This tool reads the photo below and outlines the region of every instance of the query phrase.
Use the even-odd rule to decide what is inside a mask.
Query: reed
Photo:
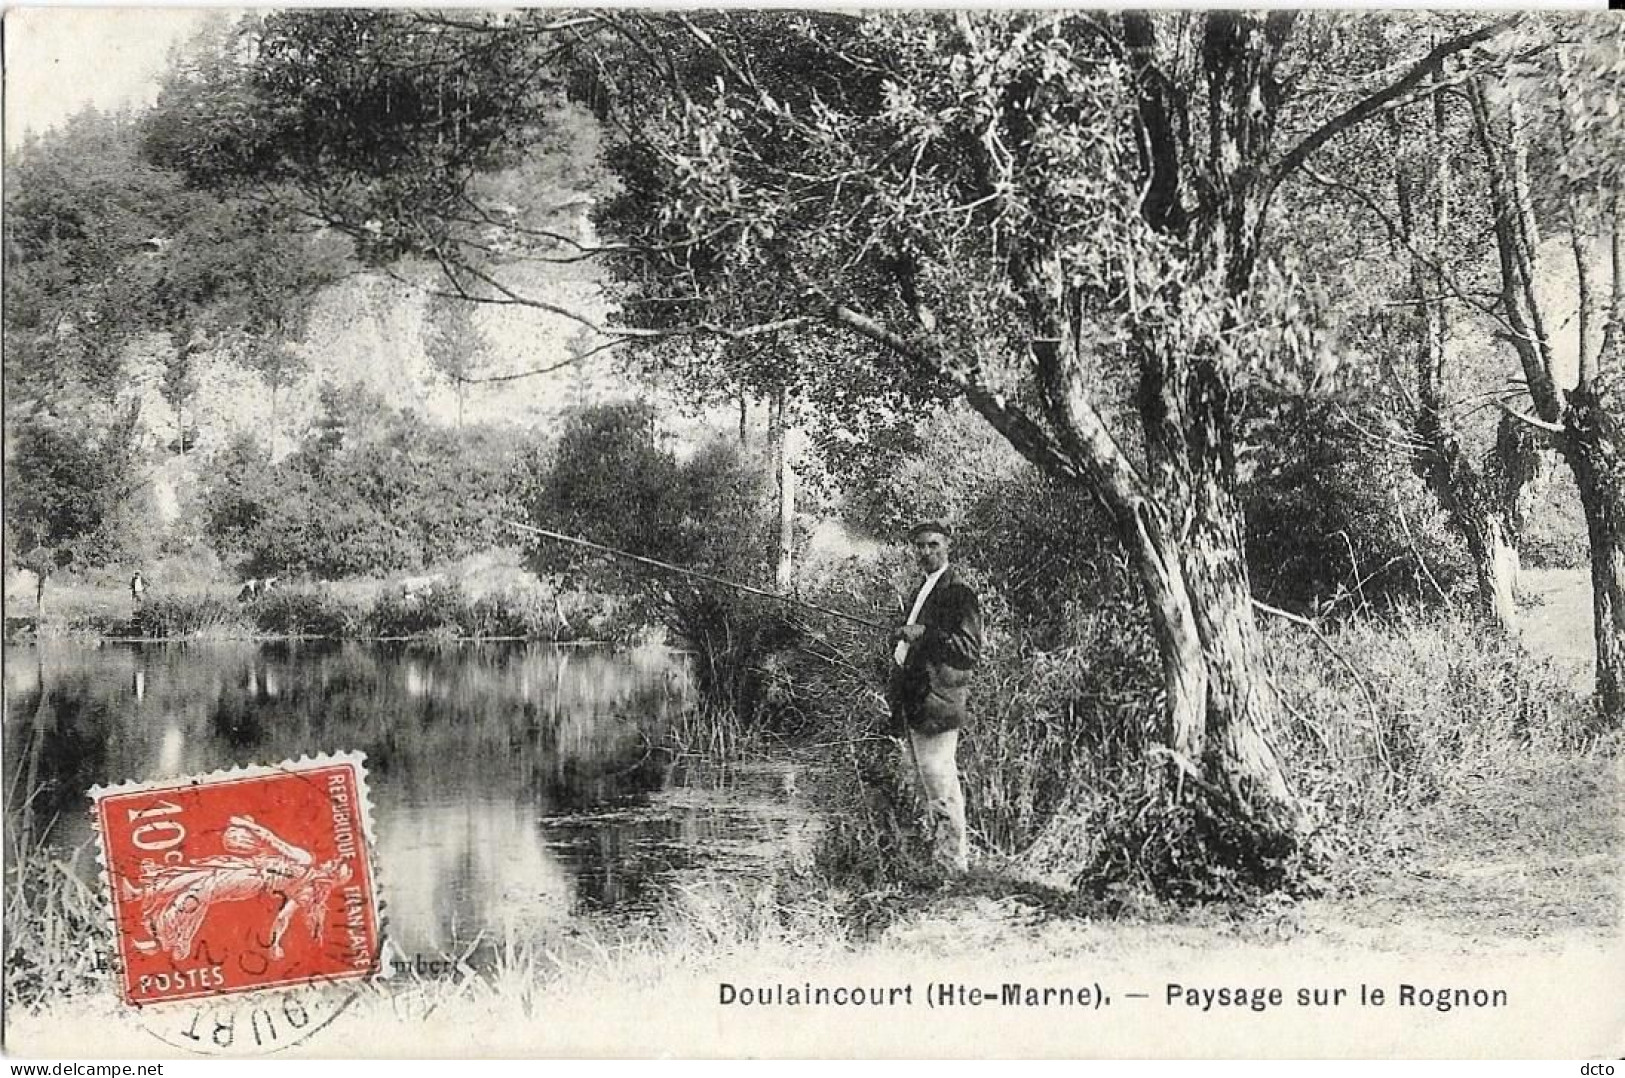
[[[84,877],[94,866],[94,856],[87,843],[65,858],[44,847],[28,845],[20,830],[8,829],[9,852],[5,872],[5,997],[8,1004],[35,1008],[50,1001],[94,991],[109,991],[111,944],[103,905]]]
[[[230,597],[217,594],[156,595],[146,600],[136,612],[132,622],[136,635],[157,639],[248,638],[258,635],[258,629],[252,616]]]

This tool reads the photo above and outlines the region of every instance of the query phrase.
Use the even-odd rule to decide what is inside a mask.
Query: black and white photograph
[[[1618,11],[619,7],[604,8],[11,8],[4,19],[4,1052],[17,1058],[1618,1059],[1625,1053],[1625,842],[1625,20]]]

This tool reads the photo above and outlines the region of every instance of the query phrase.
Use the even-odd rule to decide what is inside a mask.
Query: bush
[[[153,595],[144,601],[133,619],[133,625],[138,635],[155,639],[178,639],[204,637],[238,638],[255,636],[257,632],[252,613],[246,610],[233,598],[216,594]]]
[[[362,603],[344,598],[325,589],[313,587],[288,587],[274,589],[254,600],[250,611],[259,630],[268,635],[335,637],[353,637],[365,634],[368,618],[367,608]]]
[[[778,603],[713,588],[675,588],[666,593],[665,618],[667,628],[690,654],[689,665],[695,687],[709,712],[722,721],[739,722],[757,729],[779,728],[783,701],[774,694],[775,671],[783,672],[782,653],[795,645],[801,633]]]
[[[158,595],[145,602],[131,625],[135,633],[152,638],[290,636],[338,638],[409,637],[523,638],[544,640],[629,638],[612,603],[592,596],[559,596],[544,588],[499,591],[472,600],[458,582],[440,580],[421,591],[411,592],[400,586],[382,592],[371,600],[349,597],[321,585],[280,587],[245,603],[228,594]],[[569,624],[561,622],[557,613],[565,605],[571,609]]]
[[[393,412],[364,391],[328,388],[324,393],[325,411],[315,432],[297,452],[276,464],[252,438],[243,435],[215,457],[201,501],[208,540],[252,575],[306,573],[327,578],[415,570],[496,546],[509,535],[501,519],[511,513],[530,466],[524,441],[509,430],[475,427],[449,432],[407,412]]]
[[[1299,401],[1283,403],[1265,424],[1264,448],[1242,487],[1248,528],[1247,557],[1256,596],[1273,604],[1299,610],[1385,608],[1399,602],[1431,601],[1473,586],[1473,571],[1462,539],[1449,524],[1437,500],[1412,471],[1402,446],[1408,436],[1392,417],[1372,408],[1353,418],[1327,402]]]
[[[553,463],[541,476],[527,508],[533,518],[551,528],[640,556],[649,557],[759,587],[771,578],[772,487],[765,469],[730,441],[713,440],[682,462],[653,435],[653,408],[635,401],[589,408],[573,416],[561,436]],[[763,722],[762,665],[795,637],[776,605],[751,599],[731,590],[538,537],[527,560],[537,573],[616,600],[610,617],[592,635],[623,635],[640,621],[662,624],[675,642],[692,653],[697,687],[715,715],[728,711],[750,723]]]
[[[428,635],[469,636],[465,628],[471,621],[471,604],[459,585],[455,582],[436,580],[423,592],[410,592],[401,587],[379,594],[368,616],[370,635],[382,638],[406,637]]]
[[[513,637],[532,639],[558,639],[563,628],[558,618],[553,596],[538,590],[496,592],[479,597],[469,607],[469,634],[478,638]]]

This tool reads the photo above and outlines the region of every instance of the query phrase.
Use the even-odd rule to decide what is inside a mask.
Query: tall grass
[[[1509,775],[1535,760],[1574,756],[1600,743],[1591,708],[1577,693],[1571,675],[1468,619],[1441,613],[1401,608],[1384,618],[1350,621],[1326,630],[1324,640],[1292,625],[1266,625],[1266,652],[1289,716],[1279,749],[1292,761],[1303,793],[1329,807],[1329,818],[1356,832],[1369,832],[1387,819],[1452,796],[1466,785]]]
[[[1265,732],[1311,816],[1313,831],[1305,853],[1247,866],[1228,856],[1245,837],[1215,832],[1213,822],[1184,802],[1173,802],[1153,770],[1160,701],[1155,652],[1132,602],[1068,610],[1066,633],[1004,634],[995,611],[972,696],[972,721],[961,734],[960,758],[972,834],[989,867],[1037,876],[1095,894],[1130,892],[1183,900],[1229,899],[1271,888],[1312,889],[1338,885],[1364,864],[1406,852],[1419,810],[1462,799],[1543,762],[1558,766],[1597,743],[1589,716],[1568,675],[1465,619],[1441,612],[1401,608],[1381,618],[1354,620],[1315,632],[1294,623],[1266,623],[1260,651],[1282,704],[1281,727]],[[822,869],[833,878],[872,888],[930,878],[934,871],[916,828],[918,810],[906,793],[908,763],[893,742],[874,736],[879,717],[871,689],[853,677],[822,702],[826,726],[837,731]]]
[[[46,847],[30,846],[14,832],[5,877],[5,987],[7,1004],[34,1007],[55,999],[104,988],[110,978],[109,959],[112,951],[103,904],[80,874],[95,864],[88,847],[82,847],[65,860]]]
[[[145,601],[136,611],[131,624],[137,636],[161,639],[242,638],[256,635],[256,627],[250,613],[229,597],[217,594],[159,595]]]

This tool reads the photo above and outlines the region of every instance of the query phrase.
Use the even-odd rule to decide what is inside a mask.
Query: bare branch
[[[1383,223],[1393,241],[1402,246],[1414,257],[1426,264],[1446,287],[1450,296],[1466,304],[1478,312],[1496,320],[1510,332],[1511,328],[1494,306],[1480,302],[1476,293],[1461,286],[1446,266],[1418,247],[1407,233],[1390,217],[1373,196],[1359,187],[1327,176],[1307,164],[1300,168],[1302,174],[1321,186],[1351,194],[1368,207]],[[1413,306],[1421,301],[1413,298],[1400,301],[1397,305]]]
[[[1497,145],[1483,84],[1475,80],[1469,84],[1475,133],[1485,158],[1500,272],[1501,305],[1507,328],[1503,335],[1516,350],[1537,411],[1549,422],[1558,421],[1564,410],[1564,391],[1555,376],[1550,348],[1536,321],[1538,299],[1534,293],[1531,261],[1533,253],[1526,248],[1528,235],[1520,225],[1521,212],[1516,205],[1521,191],[1512,174],[1514,166],[1506,160],[1505,146]]]
[[[1524,16],[1515,14],[1443,42],[1412,66],[1405,75],[1383,89],[1364,98],[1342,113],[1323,124],[1294,147],[1276,164],[1264,186],[1267,197],[1281,180],[1304,164],[1314,153],[1334,137],[1392,106],[1431,75],[1437,73],[1449,58],[1517,24]]]
[[[1566,429],[1563,424],[1548,421],[1535,416],[1517,411],[1503,401],[1497,401],[1496,405],[1502,412],[1511,418],[1527,425],[1536,430],[1547,434],[1562,435],[1566,433]]]
[[[599,352],[628,343],[623,339],[615,339],[581,354],[553,364],[516,373],[478,377],[458,377],[457,381],[468,385],[507,382],[534,376],[549,374],[580,362]]]

